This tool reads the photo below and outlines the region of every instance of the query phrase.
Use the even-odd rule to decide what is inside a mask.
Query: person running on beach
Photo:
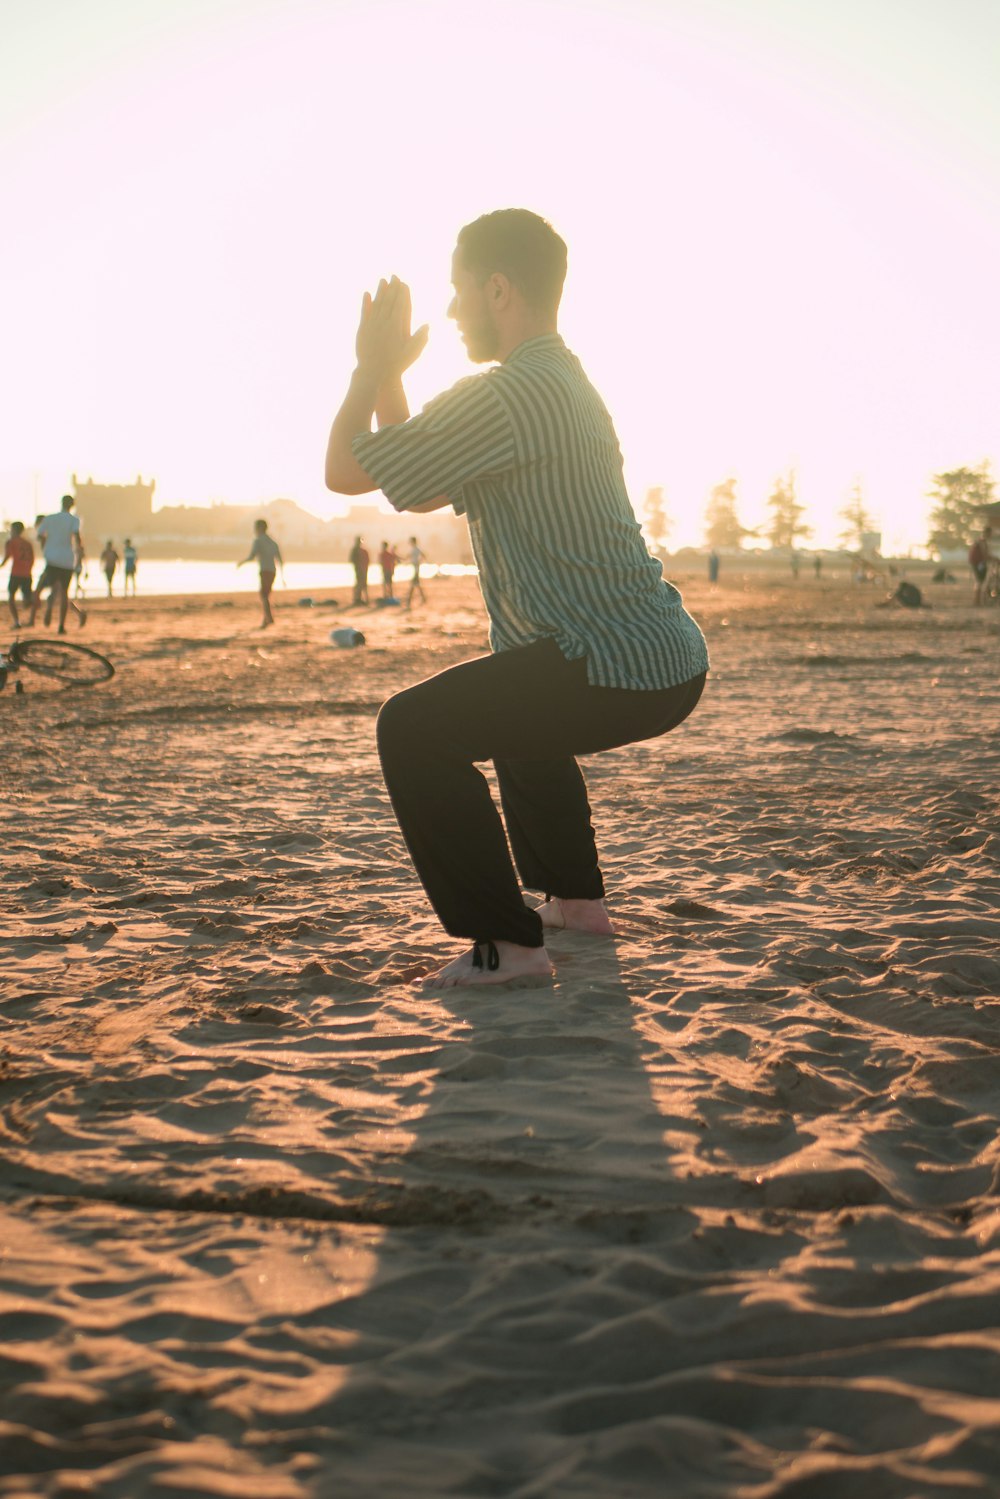
[[[422,514],[449,505],[468,516],[494,654],[458,664],[391,698],[378,714],[377,739],[388,792],[418,874],[445,931],[473,946],[424,981],[437,986],[543,980],[553,972],[543,946],[546,926],[611,935],[585,784],[575,757],[665,734],[693,712],[705,684],[709,658],[703,636],[646,546],[623,482],[621,450],[608,411],[556,329],[566,265],[566,245],[546,221],[524,209],[488,214],[460,230],[452,264],[454,296],[449,309],[473,362],[496,362],[487,373],[465,378],[410,419],[401,377],[427,344],[427,327],[410,334],[410,291],[394,277],[363,298],[353,377],[330,432],[326,463],[327,487],[348,496],[380,488],[397,510]],[[494,761],[507,830],[502,823],[476,761]],[[539,911],[525,905],[508,849],[507,837],[523,883],[547,896]]]
[[[130,538],[125,538],[123,550],[124,572],[124,596],[128,597],[131,586],[131,593],[134,598],[136,593],[137,551]]]
[[[101,566],[107,580],[108,598],[113,597],[113,580],[120,558],[118,552],[114,547],[113,542],[109,539],[100,557]]]
[[[399,559],[395,551],[385,539],[382,544],[378,559],[383,579],[383,598],[391,600],[395,598],[393,590],[394,572]]]
[[[367,605],[369,601],[368,588],[368,574],[370,562],[370,556],[363,543],[363,537],[357,536],[348,558],[354,570],[355,580],[352,601],[353,606]]]
[[[274,620],[270,605],[270,597],[275,578],[276,566],[283,566],[280,550],[277,544],[268,534],[267,520],[259,519],[254,522],[255,537],[249,555],[238,563],[238,568],[257,559],[259,566],[259,590],[262,606],[263,616],[259,628],[263,629],[274,625]]]
[[[990,564],[993,558],[990,548],[992,529],[988,524],[983,527],[981,534],[971,545],[968,552],[968,562],[973,575],[974,585],[973,604],[980,607],[984,602],[986,587]]]
[[[409,549],[407,557],[412,569],[411,579],[405,607],[411,610],[415,594],[419,594],[421,603],[426,603],[426,597],[421,583],[420,572],[421,563],[425,560],[425,555],[419,547],[416,537],[412,535],[409,539]]]
[[[54,601],[58,603],[58,633],[64,634],[66,617],[70,607],[75,611],[81,628],[86,622],[86,612],[69,599],[69,589],[77,563],[83,556],[82,537],[78,518],[71,513],[76,499],[71,495],[63,495],[59,512],[36,520],[36,536],[42,546],[45,568],[38,582],[32,602],[29,627],[33,627],[42,592],[46,587],[51,590],[45,614],[46,626],[50,623]]]
[[[21,593],[22,601],[30,607],[32,603],[32,574],[34,563],[34,549],[31,543],[24,535],[24,523],[15,520],[11,524],[9,537],[5,545],[4,556],[0,568],[10,561],[11,569],[8,586],[8,603],[13,629],[20,630],[20,622],[16,603],[17,593]]]

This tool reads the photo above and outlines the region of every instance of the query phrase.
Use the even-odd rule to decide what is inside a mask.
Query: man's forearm
[[[354,456],[351,445],[355,436],[363,432],[369,432],[378,397],[378,378],[360,366],[353,372],[346,396],[332,424],[327,447],[325,475],[327,487],[335,492],[347,494],[368,493],[376,487],[369,476]]]
[[[376,395],[375,416],[379,429],[393,425],[398,425],[408,420],[410,414],[407,400],[401,379],[397,379],[379,387]]]

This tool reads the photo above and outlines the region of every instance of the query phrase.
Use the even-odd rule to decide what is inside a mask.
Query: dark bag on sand
[[[901,582],[895,592],[894,597],[899,604],[905,607],[913,608],[922,607],[922,595],[920,589],[915,585],[907,581]]]

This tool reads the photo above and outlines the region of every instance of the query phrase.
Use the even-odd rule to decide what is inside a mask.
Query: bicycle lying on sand
[[[20,639],[15,641],[7,651],[0,650],[0,691],[6,686],[8,676],[16,673],[22,668],[59,680],[73,686],[92,686],[108,680],[114,675],[115,668],[109,660],[91,648],[67,642],[38,639]],[[17,693],[23,692],[23,683],[17,680],[14,689]]]

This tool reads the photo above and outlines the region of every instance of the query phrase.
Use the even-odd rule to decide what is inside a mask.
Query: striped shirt
[[[490,625],[490,646],[495,653],[551,637],[568,661],[585,656],[591,685],[652,690],[680,685],[708,669],[707,649],[700,629],[684,609],[679,591],[663,579],[661,563],[648,554],[625,488],[618,439],[605,405],[558,334],[548,334],[522,342],[501,365],[461,380],[407,422],[355,437],[351,446],[358,461],[399,512],[446,493],[458,514],[466,514]]]

